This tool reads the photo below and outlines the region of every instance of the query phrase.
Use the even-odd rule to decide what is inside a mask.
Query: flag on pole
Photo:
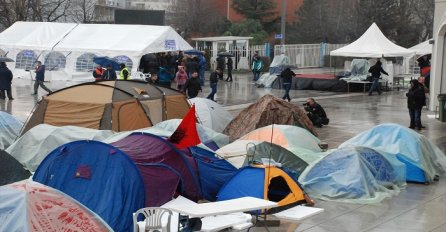
[[[194,104],[185,116],[178,127],[175,131],[169,138],[168,140],[176,146],[176,147],[180,149],[188,147],[197,145],[197,144],[201,143],[197,132],[196,125],[195,106]]]

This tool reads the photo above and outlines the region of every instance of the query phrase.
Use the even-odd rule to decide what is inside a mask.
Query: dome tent
[[[112,229],[96,214],[69,196],[53,188],[29,180],[25,180],[0,187],[0,218],[2,219],[0,225],[0,231],[20,231],[24,232],[31,231],[94,231],[101,232],[112,231]]]
[[[52,151],[39,166],[34,175],[33,180],[59,190],[72,197],[100,216],[105,221],[116,231],[130,231],[133,225],[132,214],[139,209],[144,207],[144,187],[141,175],[133,162],[125,153],[110,145],[96,141],[88,141],[84,140],[67,143],[61,146]]]
[[[403,164],[394,157],[381,154],[374,150],[366,147],[356,147],[351,146],[332,150],[329,154],[308,166],[299,178],[299,182],[303,185],[306,191],[312,196],[320,199],[354,203],[362,203],[364,204],[380,202],[385,198],[399,193],[399,189],[405,185],[405,169]]]
[[[0,186],[8,184],[29,178],[30,175],[31,177],[31,173],[27,170],[15,159],[5,151],[4,150],[0,150]]]
[[[94,129],[121,131],[132,130],[153,126],[139,100],[134,98],[133,95],[118,88],[106,85],[101,85],[93,83],[85,83],[65,88],[54,92],[42,98],[37,104],[21,132],[22,135],[35,126],[43,123],[56,126],[63,126],[70,125]]]
[[[195,104],[198,117],[200,123],[209,128],[210,128],[219,133],[221,133],[230,122],[233,118],[233,116],[219,104],[209,99],[196,97],[188,100],[193,104]]]
[[[310,120],[303,109],[296,105],[282,100],[268,94],[259,99],[256,103],[254,103],[239,113],[239,115],[232,120],[222,133],[229,135],[231,140],[235,140],[256,129],[273,124],[292,125],[301,127],[310,131],[313,135],[317,135]]]
[[[406,179],[411,182],[430,183],[433,181],[436,175],[440,176],[446,173],[446,158],[443,152],[434,144],[424,136],[410,129],[397,124],[388,123],[386,124],[381,124],[359,134],[343,143],[339,147],[349,146],[352,145],[369,147],[384,154],[389,154],[395,156],[406,165]]]
[[[6,149],[19,137],[21,128],[23,127],[23,122],[20,121],[10,114],[6,112],[2,111],[0,111],[0,149]]]
[[[218,194],[218,201],[221,201],[233,199],[249,196],[272,201],[278,203],[278,207],[269,210],[270,213],[280,211],[293,206],[307,203],[312,205],[311,201],[298,183],[298,181],[279,168],[271,166],[267,167],[263,166],[257,166],[255,167],[249,166],[239,170],[221,189]]]

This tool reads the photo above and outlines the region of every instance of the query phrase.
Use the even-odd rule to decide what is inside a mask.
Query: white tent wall
[[[36,59],[45,64],[45,57],[50,53],[57,54],[60,59],[66,59],[65,68],[56,68],[54,64],[46,65],[46,80],[75,80],[84,81],[93,80],[91,73],[95,67],[90,62],[79,69],[76,65],[78,58],[89,52],[97,56],[108,56],[112,58],[119,56],[127,56],[124,58],[132,61],[132,74],[138,71],[140,60],[143,54],[193,49],[188,43],[170,27],[166,26],[128,25],[100,24],[82,24],[38,22],[17,22],[0,34],[0,48],[8,52],[7,56],[17,61],[8,64],[16,77],[31,78],[32,72],[25,71],[25,67],[32,70]]]

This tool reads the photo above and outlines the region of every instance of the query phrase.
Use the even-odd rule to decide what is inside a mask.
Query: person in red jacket
[[[98,81],[102,80],[103,72],[104,74],[105,69],[99,64],[95,69],[93,72],[93,77],[94,77],[96,81]]]

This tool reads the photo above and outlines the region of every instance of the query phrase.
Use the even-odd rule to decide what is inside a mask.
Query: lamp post
[[[287,0],[282,0],[281,11],[281,36],[282,34],[281,41],[281,46],[283,47],[285,44],[285,35],[286,17],[286,10]]]

